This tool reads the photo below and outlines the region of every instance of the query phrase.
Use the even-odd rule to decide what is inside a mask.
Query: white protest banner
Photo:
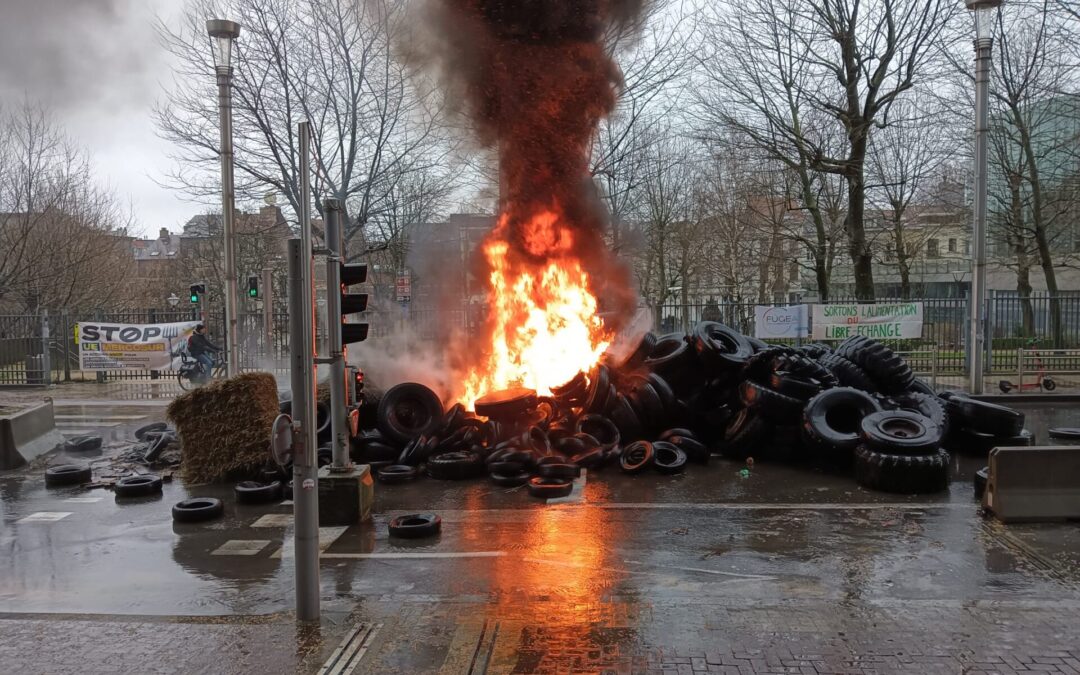
[[[76,323],[75,336],[79,357],[80,369],[93,371],[106,370],[170,370],[179,366],[178,351],[183,347],[198,321],[161,324],[125,324],[90,321]]]
[[[797,305],[782,307],[765,306],[757,305],[755,309],[755,337],[762,339],[804,338],[809,336],[807,305]]]
[[[819,340],[840,340],[859,335],[881,340],[918,338],[922,337],[923,315],[923,302],[904,302],[899,303],[865,304],[837,304],[815,305],[813,309],[813,338]]]

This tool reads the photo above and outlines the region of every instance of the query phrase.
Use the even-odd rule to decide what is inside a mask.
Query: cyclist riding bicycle
[[[204,324],[198,324],[194,330],[188,341],[188,352],[200,365],[204,376],[208,376],[211,374],[214,362],[213,355],[222,351],[222,348],[209,341],[206,328]]]

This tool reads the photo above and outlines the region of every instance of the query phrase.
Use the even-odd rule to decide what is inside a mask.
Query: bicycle
[[[226,367],[225,360],[220,356],[214,353],[214,362],[210,373],[204,373],[200,362],[185,351],[180,352],[181,364],[177,374],[178,384],[182,390],[187,391],[206,385],[212,380],[226,378]]]

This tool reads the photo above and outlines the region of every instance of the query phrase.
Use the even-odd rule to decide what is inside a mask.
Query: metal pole
[[[342,343],[341,288],[340,274],[343,257],[342,244],[342,206],[339,199],[330,198],[323,201],[326,215],[325,238],[327,253],[326,271],[327,291],[326,303],[328,334],[327,339],[329,355],[332,446],[332,472],[347,472],[352,470],[348,449],[348,434],[345,393],[346,389],[344,352]]]
[[[41,361],[42,369],[42,383],[47,387],[52,386],[50,335],[50,331],[48,310],[42,310],[41,321],[42,357]]]
[[[238,295],[236,272],[235,227],[234,219],[235,197],[234,192],[231,94],[232,70],[231,66],[218,66],[217,77],[219,101],[220,139],[220,161],[221,165],[224,254],[226,343],[227,351],[227,375],[231,377],[239,373],[239,350],[237,325]]]
[[[973,240],[973,271],[970,312],[971,317],[969,329],[970,376],[969,389],[972,394],[983,394],[984,325],[986,282],[986,227],[988,180],[988,155],[987,151],[989,118],[989,81],[991,61],[992,38],[980,38],[975,41],[976,60],[975,65],[976,106],[975,133],[975,186]]]
[[[318,621],[320,616],[319,552],[318,545],[318,484],[314,420],[315,406],[315,387],[312,300],[312,249],[310,199],[310,125],[302,121],[299,125],[300,165],[300,214],[301,240],[289,240],[290,363],[292,390],[292,414],[298,423],[294,429],[294,442],[299,438],[299,445],[294,451],[294,536],[296,612],[298,621]]]
[[[263,303],[263,328],[265,344],[265,356],[270,362],[269,367],[276,368],[278,360],[273,340],[273,303],[272,270],[265,267],[262,271]]]

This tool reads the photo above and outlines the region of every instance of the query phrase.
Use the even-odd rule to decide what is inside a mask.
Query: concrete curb
[[[42,403],[25,409],[10,415],[0,415],[0,470],[16,469],[25,465],[37,457],[53,450],[65,440],[55,428],[52,399],[47,399]]]

